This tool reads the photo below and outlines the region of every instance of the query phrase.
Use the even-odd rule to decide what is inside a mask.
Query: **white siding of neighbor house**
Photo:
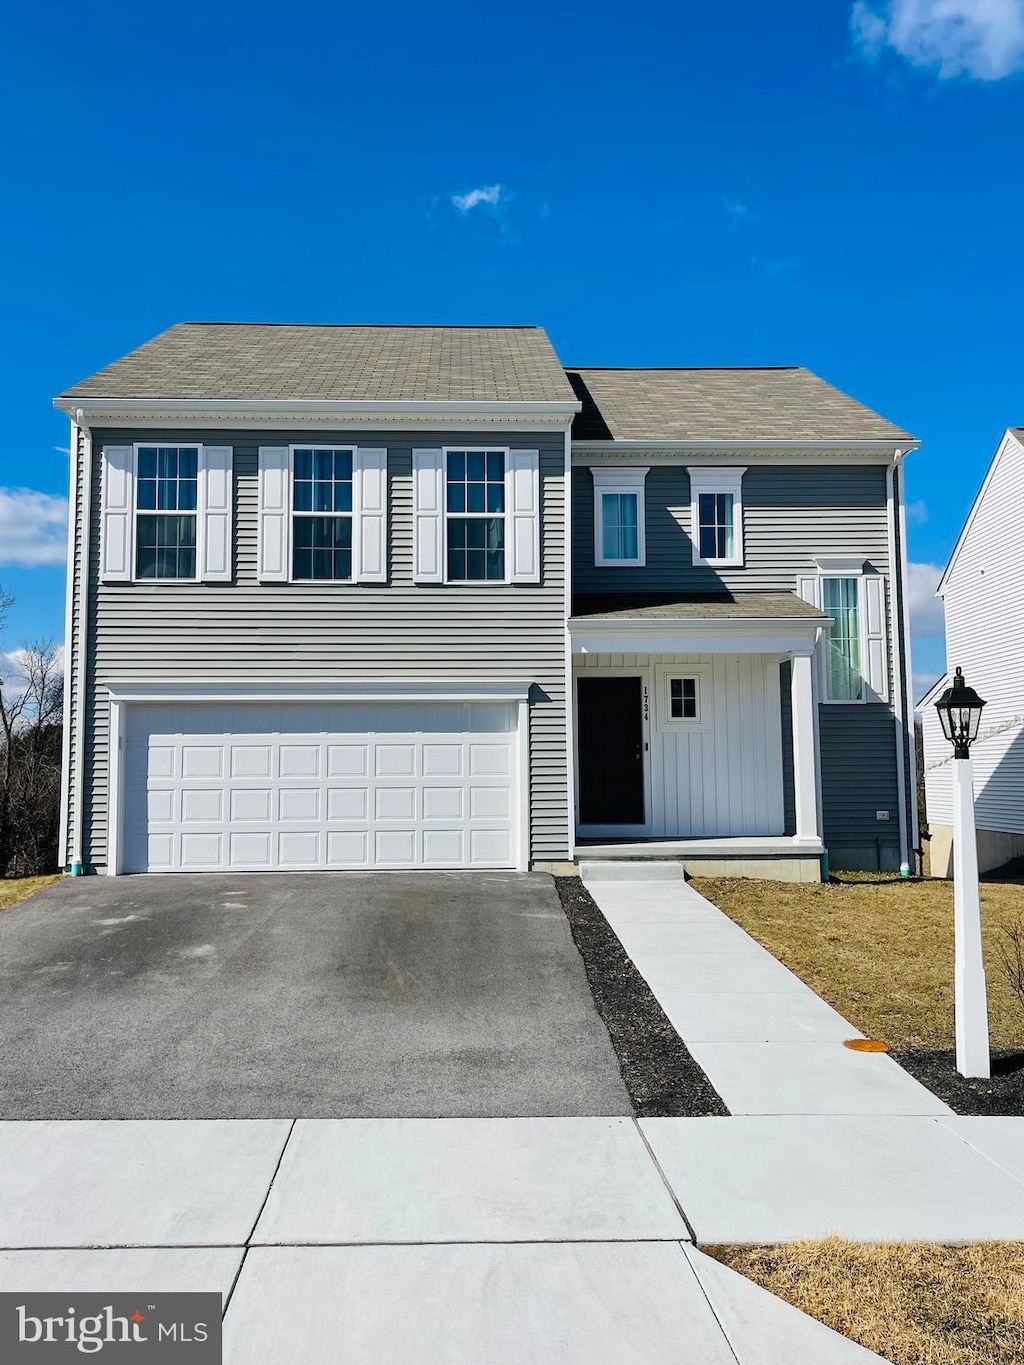
[[[649,799],[647,834],[653,837],[718,837],[783,834],[785,826],[782,712],[779,659],[760,655],[674,655],[590,654],[577,657],[577,674],[604,672],[635,672],[647,685],[645,766]],[[667,722],[663,681],[670,673],[685,677],[690,670],[700,677],[702,718],[707,728],[680,729]]]
[[[1024,833],[1024,444],[1011,432],[1005,433],[961,539],[943,588],[948,674],[961,667],[969,684],[986,700],[979,737],[972,750],[978,828],[1009,833]],[[952,759],[950,746],[941,733],[933,696],[923,710],[927,813],[931,824],[952,823]]]
[[[105,867],[107,854],[109,705],[105,683],[202,683],[225,679],[267,686],[319,681],[517,681],[530,683],[530,801],[531,857],[561,860],[568,852],[565,709],[564,436],[559,432],[318,431],[122,430],[94,431],[87,707],[84,860],[88,867]],[[101,446],[158,440],[163,443],[204,442],[234,448],[234,578],[230,584],[105,584],[98,582]],[[294,443],[388,447],[389,575],[385,585],[257,582],[257,447]],[[419,585],[413,583],[412,448],[485,445],[540,450],[542,580],[539,584]],[[80,663],[72,657],[72,679]]]

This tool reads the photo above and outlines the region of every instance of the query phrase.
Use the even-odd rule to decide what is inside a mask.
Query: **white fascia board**
[[[574,654],[601,653],[764,653],[811,655],[821,631],[832,618],[818,618],[802,621],[785,618],[749,620],[707,620],[651,619],[611,620],[570,618],[569,626]]]
[[[463,680],[398,681],[394,682],[329,680],[295,683],[245,685],[236,678],[215,681],[168,683],[104,682],[111,701],[121,702],[233,702],[389,701],[520,701],[528,698],[531,683],[516,681],[489,681],[468,683]]]
[[[56,398],[53,405],[77,421],[79,416],[93,425],[121,426],[169,424],[181,425],[219,423],[235,425],[302,425],[392,426],[443,429],[450,426],[499,427],[515,426],[536,430],[566,430],[582,406],[577,402],[456,401],[245,400],[113,398]]]
[[[950,557],[936,588],[936,596],[943,597],[946,585],[975,519],[1004,452],[1011,443],[1021,448],[1021,444],[1012,429],[1007,429],[1000,441],[990,463],[982,483],[969,511]]]
[[[572,441],[573,465],[589,465],[646,459],[653,464],[676,462],[681,459],[719,464],[729,454],[741,455],[743,459],[762,460],[775,464],[800,464],[817,463],[824,457],[835,463],[888,465],[901,461],[908,452],[919,448],[920,442],[910,441],[896,445],[891,441],[784,440],[778,439],[748,440],[742,439],[708,441],[650,440],[638,441]]]

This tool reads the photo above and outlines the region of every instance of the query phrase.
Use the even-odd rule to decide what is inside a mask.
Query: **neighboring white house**
[[[972,748],[980,867],[983,872],[1024,854],[1024,534],[1021,523],[1024,506],[1024,428],[1008,429],[1000,443],[937,589],[945,608],[947,673],[922,700],[927,817],[931,833],[931,866],[934,875],[951,876],[952,751],[941,730],[934,704],[957,666],[987,703],[977,741]]]

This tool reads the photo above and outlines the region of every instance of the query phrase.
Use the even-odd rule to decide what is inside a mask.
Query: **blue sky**
[[[0,342],[6,437],[0,460],[0,583],[18,595],[5,646],[62,633],[66,422],[50,408],[51,395],[181,319],[543,323],[567,364],[670,365],[804,364],[920,436],[925,446],[909,463],[916,671],[922,684],[942,667],[941,619],[930,594],[1003,427],[1024,422],[1020,336],[1023,301],[1024,0],[794,0],[780,5],[724,0],[714,6],[586,4],[391,6],[180,0],[172,7],[57,1],[8,9],[1,56]]]

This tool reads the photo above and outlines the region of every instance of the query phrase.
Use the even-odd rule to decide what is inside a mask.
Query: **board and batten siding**
[[[192,683],[233,680],[258,686],[328,680],[392,682],[405,680],[516,681],[530,682],[530,791],[531,857],[536,860],[565,859],[568,839],[564,616],[564,440],[560,432],[536,432],[133,430],[96,430],[93,434],[93,471],[84,859],[90,867],[106,866],[109,710],[105,682]],[[234,581],[229,584],[101,584],[98,579],[101,446],[137,442],[230,444],[234,451]],[[257,470],[259,445],[318,444],[388,448],[390,579],[382,585],[308,583],[262,584],[257,581]],[[540,585],[417,585],[412,582],[412,449],[496,445],[540,451],[542,578]]]
[[[961,666],[967,680],[986,701],[979,736],[972,750],[977,825],[980,829],[1024,835],[1024,535],[1021,531],[1021,511],[1024,506],[1024,444],[1010,431],[1001,442],[943,587],[948,673]],[[928,821],[947,825],[952,823],[952,748],[942,735],[934,703],[923,708]]]
[[[796,591],[798,575],[816,572],[816,557],[857,557],[886,578],[887,640],[890,697],[894,696],[894,644],[889,627],[890,562],[886,472],[884,464],[843,464],[803,460],[778,464],[762,462],[739,450],[722,452],[720,464],[745,466],[742,487],[744,526],[744,568],[717,568],[692,564],[690,483],[685,455],[670,463],[651,461],[645,483],[646,525],[646,565],[619,569],[594,565],[594,487],[590,469],[577,463],[573,470],[573,588],[578,593]],[[899,867],[900,855],[895,717],[889,703],[820,704],[819,717],[824,840],[835,867]],[[795,830],[792,782],[792,727],[788,710],[789,674],[785,665],[785,685],[781,688],[785,831]],[[908,802],[913,797],[908,763],[906,769]],[[646,463],[641,453],[630,456],[631,462]],[[888,821],[877,820],[879,810],[889,811]]]
[[[650,800],[646,829],[648,836],[704,838],[783,834],[785,822],[780,664],[761,655],[587,654],[575,658],[576,675],[631,672],[642,678],[648,690],[645,723],[647,750],[645,778]],[[702,726],[690,728],[674,726],[667,714],[666,677],[698,674]]]

